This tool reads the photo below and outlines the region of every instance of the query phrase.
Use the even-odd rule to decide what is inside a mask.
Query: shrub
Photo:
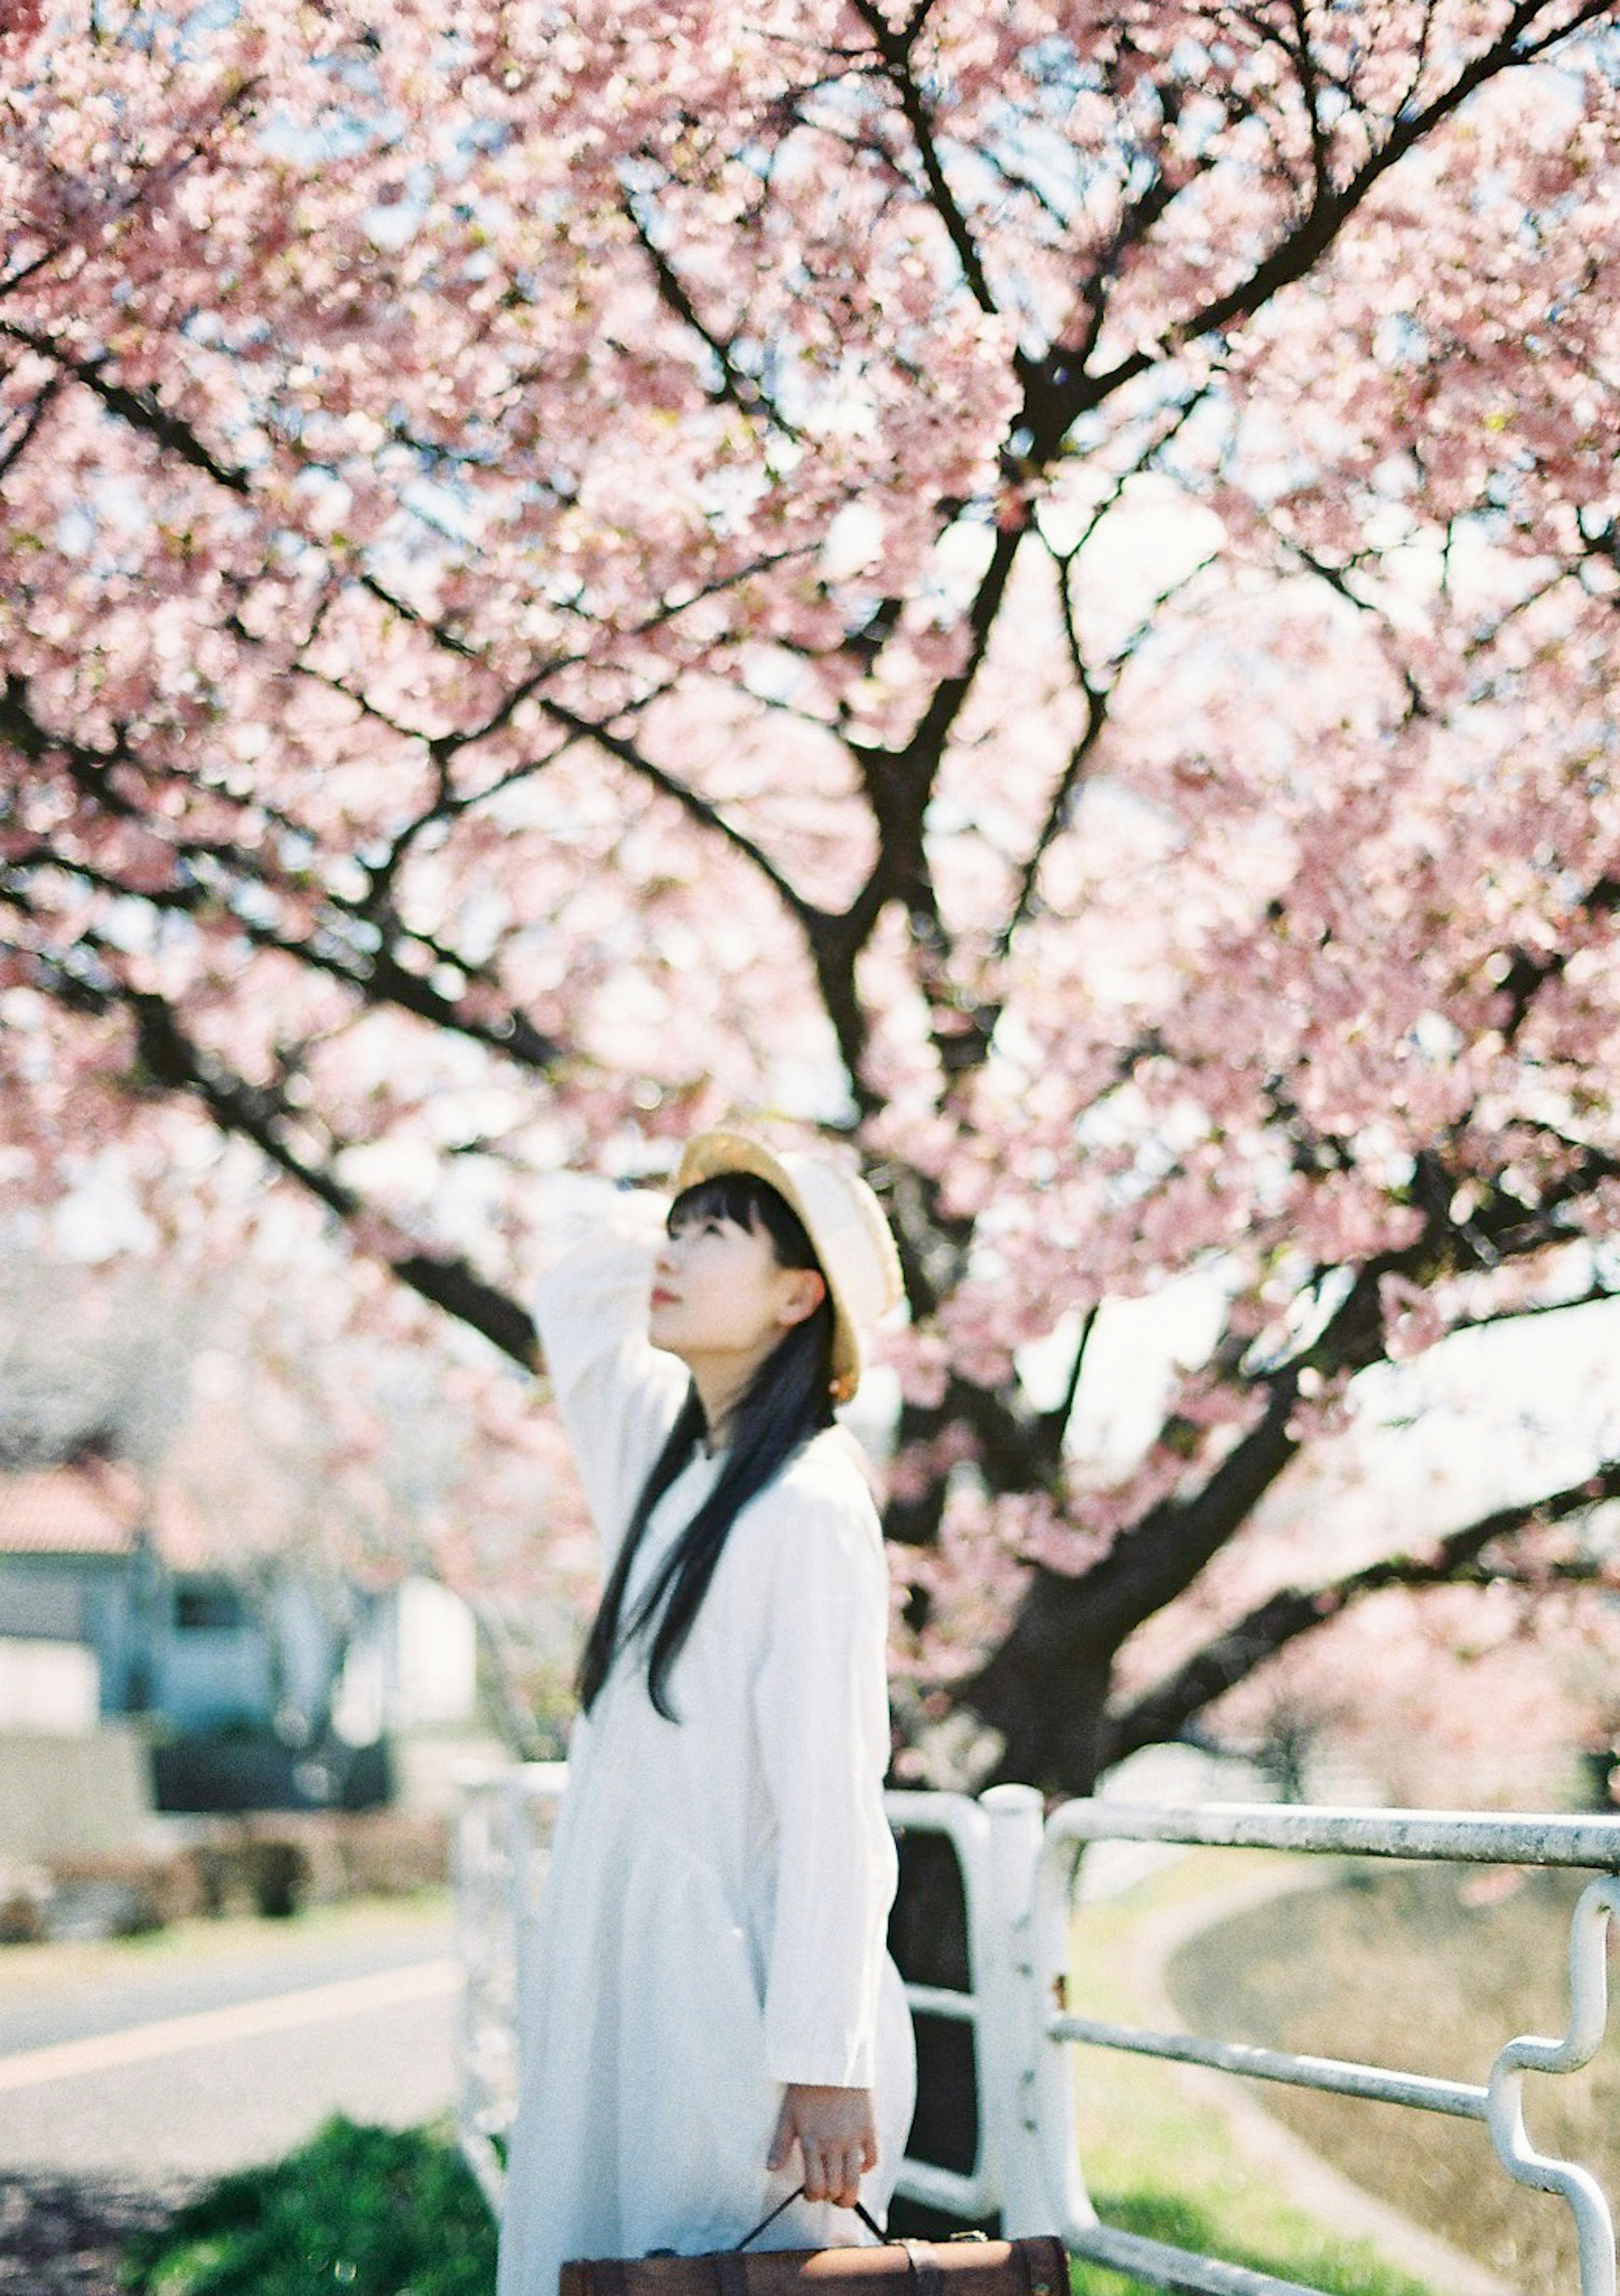
[[[391,2131],[333,2118],[309,2143],[277,2164],[227,2177],[185,2207],[160,2231],[137,2234],[127,2251],[124,2272],[132,2296],[308,2296],[312,2289],[343,2291],[346,2296],[488,2296],[495,2278],[496,2228],[473,2180],[448,2137],[432,2130]]]
[[[52,1888],[49,1875],[43,1867],[29,1866],[20,1869],[0,1869],[0,1945],[38,1943],[46,1936],[45,1918]]]
[[[282,1834],[243,1833],[201,1843],[192,1855],[201,1879],[204,1909],[212,1916],[250,1907],[261,1915],[286,1918],[296,1912],[308,1892],[312,1870],[311,1860],[302,1843]]]
[[[46,1860],[51,1891],[45,1913],[45,1933],[50,1936],[140,1936],[201,1910],[203,1898],[196,1866],[187,1853],[157,1854],[133,1851],[61,1853]]]

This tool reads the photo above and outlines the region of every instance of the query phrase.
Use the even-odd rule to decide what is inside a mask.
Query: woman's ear
[[[779,1296],[777,1321],[787,1327],[802,1324],[813,1315],[826,1295],[826,1281],[818,1269],[784,1269],[780,1272],[785,1280]]]

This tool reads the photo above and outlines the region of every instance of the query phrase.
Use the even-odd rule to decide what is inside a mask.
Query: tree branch
[[[103,996],[103,1009],[123,1009],[134,1021],[137,1058],[147,1076],[165,1091],[192,1096],[201,1104],[221,1134],[250,1140],[275,1168],[345,1223],[353,1221],[367,1209],[353,1190],[339,1178],[330,1161],[319,1163],[298,1152],[287,1134],[295,1115],[274,1091],[251,1085],[189,1037],[170,1005],[154,993],[110,986]],[[480,1277],[463,1256],[405,1250],[385,1257],[393,1274],[417,1295],[465,1324],[525,1369],[539,1367],[538,1340],[531,1319],[514,1301]]]
[[[37,396],[19,434],[0,459],[0,480],[4,480],[21,458],[37,433],[51,406],[66,384],[66,377],[59,367],[45,381]]]
[[[931,201],[947,233],[969,290],[983,312],[992,316],[999,310],[966,219],[946,179],[926,103],[911,67],[912,49],[926,19],[926,7],[914,8],[904,27],[892,28],[876,0],[855,0],[856,12],[867,27],[899,94],[901,110],[913,135]]]
[[[1305,275],[1319,263],[1349,219],[1387,173],[1487,82],[1510,69],[1528,63],[1586,25],[1611,14],[1613,0],[1583,0],[1574,14],[1533,41],[1522,37],[1543,9],[1543,0],[1520,0],[1502,33],[1424,107],[1397,117],[1384,144],[1374,152],[1341,190],[1316,197],[1292,229],[1241,283],[1197,308],[1168,332],[1177,344],[1219,333],[1236,320],[1251,317],[1286,287]],[[1139,347],[1101,375],[1088,379],[1076,393],[1070,419],[1102,402],[1155,365],[1165,352],[1164,341]]]
[[[1394,1587],[1421,1588],[1455,1583],[1491,1583],[1516,1573],[1493,1570],[1481,1559],[1492,1545],[1529,1527],[1561,1521],[1620,1496],[1620,1461],[1609,1461],[1589,1478],[1532,1502],[1499,1509],[1440,1538],[1427,1552],[1386,1558],[1323,1587],[1281,1589],[1221,1634],[1164,1682],[1105,1721],[1102,1760],[1110,1764],[1148,1744],[1166,1742],[1180,1734],[1195,1716],[1288,1644],[1371,1595]],[[1595,1574],[1581,1571],[1583,1584]]]
[[[620,204],[651,266],[661,299],[674,316],[692,331],[709,351],[720,377],[720,389],[713,394],[749,418],[763,416],[787,439],[797,439],[802,434],[781,413],[764,387],[736,365],[733,338],[723,337],[704,321],[683,280],[649,228],[635,194],[627,191]]]
[[[174,184],[210,149],[208,138],[199,135],[189,146],[137,176],[127,192],[107,209],[107,220],[112,224],[135,211],[150,195],[154,183]],[[71,238],[45,246],[37,256],[0,277],[0,299],[17,291],[56,261],[77,242]],[[226,94],[216,126],[251,113],[256,98],[265,84],[262,75],[250,76]]]
[[[36,761],[59,756],[82,792],[112,818],[138,822],[150,838],[168,845],[174,877],[169,887],[134,889],[77,857],[43,845],[12,855],[0,866],[0,897],[24,906],[23,888],[29,868],[49,866],[110,895],[131,898],[149,907],[198,917],[221,910],[249,945],[290,956],[302,967],[340,982],[367,1006],[394,1008],[543,1072],[555,1064],[562,1051],[514,1004],[497,1021],[477,1018],[400,960],[401,944],[412,943],[473,981],[490,982],[488,969],[419,933],[404,934],[391,913],[326,896],[316,931],[300,939],[248,912],[247,893],[278,896],[277,879],[241,847],[225,840],[203,842],[166,836],[160,816],[119,792],[111,778],[114,766],[136,764],[119,750],[108,754],[52,734],[33,714],[25,682],[8,673],[0,690],[0,740]],[[358,948],[350,927],[357,917],[382,934],[376,948]],[[297,823],[283,822],[290,834],[300,834]]]
[[[550,697],[541,697],[538,705],[554,722],[594,742],[680,807],[694,822],[723,839],[761,874],[806,933],[833,921],[803,897],[757,843],[728,819],[720,808],[646,756],[643,750],[605,724],[592,720]]]
[[[243,497],[251,492],[251,474],[243,468],[225,463],[211,452],[188,423],[166,408],[152,389],[134,390],[109,380],[103,371],[109,362],[105,355],[91,360],[78,359],[47,337],[5,321],[0,321],[0,335],[34,352],[88,390],[111,413],[235,495]]]

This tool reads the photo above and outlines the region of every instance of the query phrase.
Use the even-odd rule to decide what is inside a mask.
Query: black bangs
[[[802,1222],[777,1190],[760,1176],[747,1171],[729,1170],[704,1178],[680,1193],[670,1207],[667,1224],[670,1233],[695,1219],[718,1217],[752,1231],[763,1227],[770,1238],[779,1264],[785,1267],[819,1269],[819,1262]]]

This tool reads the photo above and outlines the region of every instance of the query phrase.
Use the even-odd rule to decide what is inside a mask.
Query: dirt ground
[[[0,2296],[126,2296],[118,2269],[122,2244],[136,2230],[161,2224],[194,2187],[174,2182],[158,2186],[115,2179],[20,2174],[0,2170]]]

